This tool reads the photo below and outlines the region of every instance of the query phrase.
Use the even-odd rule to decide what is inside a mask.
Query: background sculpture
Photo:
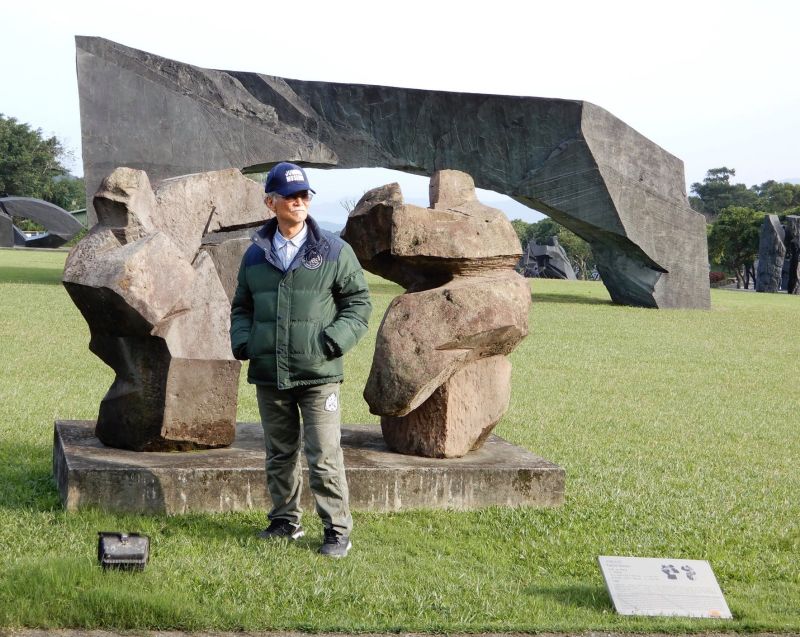
[[[9,196],[0,198],[0,247],[11,247],[15,246],[55,248],[62,246],[76,235],[83,229],[83,225],[73,217],[70,213],[56,205],[39,199],[24,197]],[[26,218],[39,224],[47,230],[44,234],[29,239],[13,223],[14,216]]]
[[[118,164],[142,168],[154,179],[230,166],[258,170],[284,159],[318,168],[380,166],[428,176],[445,167],[470,173],[478,186],[507,194],[527,205],[543,211],[590,243],[603,281],[615,302],[650,307],[709,308],[708,263],[704,218],[688,207],[682,162],[598,106],[582,101],[427,91],[376,86],[297,81],[254,73],[200,69],[97,38],[80,37],[76,39],[85,178],[89,192]]]
[[[513,228],[502,212],[482,205],[476,198],[471,176],[455,171],[435,172],[430,185],[431,210],[404,204],[398,184],[392,184],[367,192],[351,213],[342,236],[349,242],[364,267],[409,289],[391,302],[379,329],[373,361],[364,396],[372,412],[380,415],[383,435],[389,447],[400,452],[433,457],[456,457],[480,446],[507,409],[510,396],[511,365],[506,356],[527,335],[530,292],[527,282],[513,270],[522,250]]]
[[[231,288],[242,250],[241,228],[260,225],[270,213],[263,204],[261,187],[234,169],[164,180],[154,192],[145,172],[121,167],[105,178],[93,202],[99,221],[68,255],[63,278],[64,286],[90,326],[90,349],[115,371],[116,378],[101,403],[95,435],[108,446],[144,451],[173,450],[227,446],[234,440],[240,362],[233,359],[228,336]]]
[[[785,219],[788,272],[786,289],[789,294],[800,294],[800,216],[790,215]]]
[[[557,237],[553,236],[548,238],[543,246],[534,240],[529,240],[517,267],[523,276],[530,277],[576,280],[575,271],[565,251],[560,245]]]
[[[765,216],[761,229],[756,277],[756,291],[761,292],[776,292],[784,290],[791,294],[800,294],[800,216],[788,215],[782,224],[777,214],[770,214]]]

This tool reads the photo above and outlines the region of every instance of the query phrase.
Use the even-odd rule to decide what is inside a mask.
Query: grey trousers
[[[349,496],[341,447],[341,414],[339,406],[339,382],[321,385],[306,386],[283,390],[267,386],[256,385],[258,405],[265,439],[267,484],[273,504],[269,519],[285,519],[299,525],[302,511],[300,506],[302,473],[299,451],[303,444],[309,471],[310,487],[315,499],[316,509],[325,527],[334,529],[341,534],[349,535],[352,528],[352,519],[349,509]]]

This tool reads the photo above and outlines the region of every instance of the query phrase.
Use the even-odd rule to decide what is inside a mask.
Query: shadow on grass
[[[171,533],[179,531],[182,536],[198,538],[206,542],[210,541],[227,539],[248,540],[252,539],[268,525],[267,511],[252,510],[244,511],[217,513],[192,513],[165,517],[164,532]]]
[[[0,284],[29,284],[52,285],[61,285],[61,279],[63,272],[59,269],[37,268],[7,267],[0,267]]]
[[[5,442],[0,451],[0,507],[7,509],[21,509],[40,511],[49,511],[61,506],[56,485],[53,476],[50,452],[41,446],[28,443],[9,443]]]
[[[577,304],[600,305],[605,305],[610,306],[615,304],[609,299],[595,298],[587,296],[572,294],[546,293],[548,294],[531,293],[532,302],[540,304],[544,303],[561,304]]]
[[[598,611],[606,611],[614,609],[605,587],[586,584],[575,584],[564,586],[529,586],[524,589],[525,594],[532,596],[547,597],[564,606],[575,608],[580,608]]]

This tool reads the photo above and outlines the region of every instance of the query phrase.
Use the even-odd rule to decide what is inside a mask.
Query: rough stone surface
[[[705,219],[688,206],[682,162],[598,106],[582,101],[430,91],[376,86],[307,82],[253,73],[204,69],[176,62],[98,38],[76,37],[84,170],[89,194],[116,165],[146,169],[154,181],[181,174],[231,167],[259,170],[285,159],[309,166],[346,168],[380,166],[428,176],[441,169],[457,169],[472,175],[478,186],[506,194],[547,214],[590,242],[604,282],[615,302],[648,307],[708,308],[710,304]]]
[[[756,277],[756,292],[779,292],[781,285],[782,271],[786,254],[786,247],[784,242],[786,233],[777,215],[771,214],[766,216],[762,224],[759,245],[759,253]]]
[[[14,227],[12,218],[6,214],[1,208],[0,211],[0,247],[14,247]]]
[[[465,275],[492,269],[512,268],[518,260],[521,250],[517,236],[504,214],[477,201],[471,176],[455,171],[442,171],[434,174],[432,181],[452,179],[458,184],[451,189],[457,198],[446,203],[431,186],[431,208],[404,204],[399,184],[390,184],[367,192],[352,211],[342,235],[352,246],[364,268],[396,282],[408,289],[428,288],[447,281],[455,275]],[[471,188],[471,199],[463,199],[465,188]]]
[[[456,277],[449,284],[426,291],[402,294],[391,301],[378,332],[372,368],[363,393],[372,413],[393,416],[404,416],[424,403],[437,388],[460,369],[469,363],[483,358],[510,353],[528,333],[528,311],[530,304],[530,290],[526,281],[513,271],[495,271],[469,277]]]
[[[238,257],[227,256],[219,273],[212,253],[201,248],[204,235],[212,231],[225,236],[230,228],[259,225],[271,214],[262,202],[260,186],[234,170],[192,175],[163,182],[154,192],[145,172],[121,167],[106,178],[94,199],[99,222],[71,251],[64,268],[64,286],[90,326],[90,350],[116,371],[116,379],[101,402],[96,428],[97,437],[109,446],[139,451],[176,450],[225,446],[233,442],[240,366],[231,354],[228,335],[230,300],[221,280],[231,280],[230,268],[237,267],[244,247],[237,241]]]
[[[493,356],[472,362],[459,370],[433,392],[424,403],[404,417],[383,416],[381,420],[383,436],[389,448],[402,452],[429,457],[444,458],[462,457],[471,450],[480,448],[486,438],[508,408],[510,399],[511,377],[511,364],[505,356]]]
[[[240,228],[249,228],[263,223],[266,216],[271,216],[263,201],[264,194],[261,186],[245,177],[236,169],[229,169],[164,180],[159,183],[156,194],[159,213],[155,220],[156,227],[170,236],[182,251],[186,258],[193,258],[200,247],[204,234]]]
[[[214,232],[203,237],[200,251],[208,253],[212,260],[228,299],[231,303],[236,288],[238,272],[242,257],[245,251],[250,244],[250,238],[253,233],[253,228],[243,228],[245,229],[223,232]]]
[[[228,448],[202,450],[187,454],[157,452],[145,454],[106,447],[93,435],[94,421],[57,421],[54,432],[53,468],[62,502],[67,510],[74,511],[93,507],[115,512],[176,514],[270,509],[266,488],[263,433],[260,424],[238,423],[234,443]],[[422,508],[473,509],[488,506],[555,506],[563,503],[565,474],[564,469],[492,435],[480,449],[462,458],[447,461],[396,454],[388,450],[378,427],[369,425],[343,426],[342,441],[352,510],[394,511]],[[308,486],[308,472],[304,463],[303,507],[312,510],[313,503]]]
[[[785,232],[786,230],[785,245],[787,250],[786,259],[788,262],[788,273],[786,289],[787,293],[796,295],[800,294],[800,216],[790,215],[785,218]]]
[[[83,229],[83,225],[68,212],[56,205],[39,199],[24,197],[9,196],[0,198],[0,214],[8,218],[15,216],[31,220],[43,226],[46,230],[46,235],[28,240],[21,232],[13,233],[13,224],[11,229],[3,229],[5,221],[0,220],[0,247],[12,247],[16,244],[31,247],[59,247],[71,239]]]
[[[458,171],[446,170],[435,173],[430,184],[431,208],[404,205],[399,186],[392,184],[368,191],[351,213],[342,235],[352,245],[363,266],[410,289],[392,301],[379,328],[373,362],[363,395],[373,413],[381,415],[383,433],[391,448],[402,453],[441,457],[458,457],[479,446],[507,408],[510,391],[510,364],[503,358],[528,334],[529,285],[513,269],[520,255],[520,243],[510,223],[501,212],[479,203],[471,177]]]

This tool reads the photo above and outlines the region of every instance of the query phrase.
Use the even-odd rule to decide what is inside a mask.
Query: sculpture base
[[[55,421],[53,469],[63,505],[70,512],[89,507],[119,512],[180,514],[194,512],[221,512],[271,508],[265,482],[263,435],[260,424],[238,423],[234,444],[229,448],[187,452],[136,452],[106,447],[94,436],[94,421]],[[564,469],[494,435],[490,436],[482,448],[461,458],[443,460],[397,454],[387,450],[378,425],[349,425],[342,428],[342,442],[352,510],[393,511],[423,508],[471,509],[494,505],[507,506],[554,506],[563,503],[565,475]],[[314,511],[308,486],[307,470],[304,465],[303,507],[308,511]]]

